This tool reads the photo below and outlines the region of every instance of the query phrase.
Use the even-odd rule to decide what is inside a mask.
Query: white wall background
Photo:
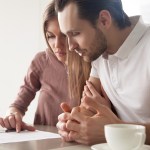
[[[150,23],[150,0],[122,0],[123,6],[123,7],[125,11],[129,16],[138,15],[142,15],[144,20],[146,23]]]
[[[10,103],[15,99],[16,95],[26,73],[28,67],[32,59],[37,52],[44,49],[46,45],[43,37],[42,28],[42,15],[46,5],[51,1],[49,0],[12,0],[14,1],[8,0],[0,0],[0,116],[4,116],[7,109]],[[124,8],[128,15],[142,14],[144,18],[145,22],[150,22],[150,0],[122,0]],[[38,103],[36,99],[31,105],[27,114],[26,113],[25,121],[32,123],[33,118],[36,104]]]
[[[24,76],[31,61],[34,56],[38,51],[43,50],[46,46],[43,35],[42,28],[42,17],[45,7],[50,0],[12,0],[14,1],[6,0],[0,0],[0,116],[4,116],[7,109],[9,105],[15,98],[19,88],[23,81]],[[32,122],[34,114],[36,103],[36,99],[30,107],[28,112],[25,118],[28,122]]]

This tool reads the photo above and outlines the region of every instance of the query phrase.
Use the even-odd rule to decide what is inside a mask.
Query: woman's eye
[[[49,39],[54,38],[56,37],[53,35],[47,35],[48,40]]]

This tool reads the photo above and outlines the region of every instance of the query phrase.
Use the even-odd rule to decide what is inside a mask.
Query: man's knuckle
[[[66,128],[69,129],[70,129],[70,128],[72,125],[71,121],[69,119],[66,124]]]
[[[73,108],[71,113],[72,115],[76,114],[77,110],[78,112],[79,107],[78,106]]]

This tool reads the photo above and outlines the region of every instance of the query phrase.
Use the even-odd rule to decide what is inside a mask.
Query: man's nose
[[[75,41],[71,39],[68,39],[69,50],[72,51],[73,51],[78,47],[78,43]]]

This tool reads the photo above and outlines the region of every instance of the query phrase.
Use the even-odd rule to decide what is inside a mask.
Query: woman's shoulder
[[[37,53],[36,54],[34,57],[33,61],[34,63],[44,67],[45,66],[48,64],[55,65],[58,63],[58,60],[55,56],[50,50],[51,49],[46,49],[42,51],[40,51]]]
[[[46,57],[46,51],[44,49],[43,51],[39,51],[39,52],[35,54],[34,59],[36,60],[38,60],[41,59],[39,60],[44,59],[45,61]]]
[[[39,51],[35,56],[36,59],[44,59],[44,60],[56,58],[49,48],[46,49],[42,51]]]
[[[40,51],[35,54],[32,60],[31,65],[36,67],[37,68],[41,68],[41,69],[45,67],[47,63],[48,59],[48,57],[46,51],[47,50],[42,50],[44,51]]]
[[[52,57],[54,57],[52,53],[48,51],[51,51],[48,49],[44,49],[46,50],[40,51],[39,52],[35,54],[34,59],[34,61],[38,61],[36,62],[40,61],[42,64],[42,62],[46,62]]]

